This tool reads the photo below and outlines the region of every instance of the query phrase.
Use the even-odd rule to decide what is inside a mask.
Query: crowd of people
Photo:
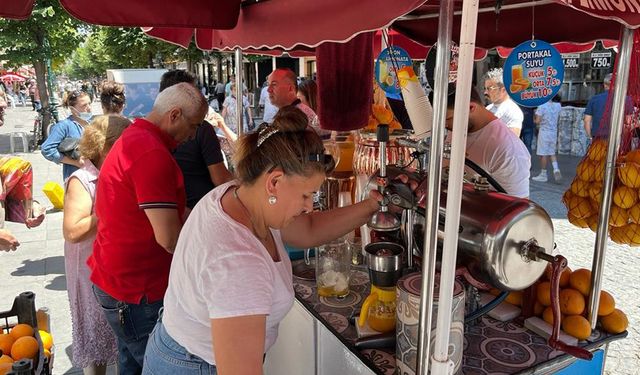
[[[318,124],[315,81],[299,81],[290,69],[276,69],[268,76],[259,99],[264,112],[261,124],[255,124],[243,96],[243,136],[237,136],[235,78],[226,85],[217,82],[214,88],[220,114],[211,109],[192,73],[174,69],[164,73],[151,113],[132,121],[122,115],[127,103],[123,84],[105,80],[94,93],[98,92],[103,114],[96,117],[91,111],[92,95],[84,89],[65,92],[63,104],[70,115],[53,126],[41,149],[45,159],[62,164],[65,189],[63,226],[66,276],[73,331],[72,364],[91,374],[105,374],[107,364],[117,362],[120,374],[208,373],[260,373],[265,353],[276,340],[278,324],[293,304],[291,265],[283,244],[303,249],[326,243],[363,225],[378,208],[378,193],[354,205],[324,212],[313,212],[312,196],[336,165],[321,141],[327,134]],[[487,172],[512,196],[529,197],[530,151],[520,138],[526,116],[506,94],[501,70],[491,70],[483,81],[487,106],[475,88],[470,94],[467,156]],[[555,154],[560,97],[532,111],[532,122],[539,127],[536,151],[541,158],[542,172],[532,179],[546,182],[546,165],[550,159],[556,181],[561,177]],[[14,250],[20,244],[10,233],[0,230],[0,250]],[[454,96],[449,95],[446,126],[452,130]],[[234,151],[227,155],[217,133],[224,136]],[[43,215],[25,222],[32,227],[42,222]]]
[[[277,109],[272,120],[250,128],[251,116],[243,137],[236,136],[237,126],[230,120],[235,112],[235,83],[231,83],[220,114],[213,112],[196,84],[196,76],[183,70],[170,70],[162,76],[159,93],[149,114],[132,122],[121,114],[128,104],[122,84],[104,81],[99,89],[103,115],[91,114],[91,96],[83,89],[65,93],[64,105],[70,115],[53,126],[41,149],[44,158],[63,165],[65,188],[63,227],[68,294],[71,308],[73,337],[72,364],[91,374],[105,374],[106,365],[117,362],[120,374],[187,372],[203,368],[224,373],[259,373],[265,352],[275,342],[278,324],[293,303],[291,266],[283,244],[301,248],[315,246],[341,236],[364,224],[378,206],[378,195],[339,211],[313,212],[312,196],[336,164],[325,150],[313,108],[315,88],[304,90],[301,100],[295,75],[287,69],[277,69],[268,77],[267,98]],[[233,159],[226,162],[217,132],[232,135]]]

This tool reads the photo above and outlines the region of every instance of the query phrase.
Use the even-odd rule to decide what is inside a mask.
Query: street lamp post
[[[51,62],[51,50],[49,42],[45,35],[43,42],[45,49],[46,56],[45,57],[45,62],[47,73],[46,80],[47,78],[47,87],[49,98],[49,104],[50,112],[55,122],[59,121],[57,108],[59,104],[56,99],[54,92],[54,79],[52,71]],[[44,137],[46,131],[46,127],[44,125],[42,131]]]

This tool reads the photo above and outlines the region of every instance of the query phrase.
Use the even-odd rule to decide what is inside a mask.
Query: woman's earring
[[[276,196],[271,196],[273,195],[269,196],[268,200],[269,204],[273,205],[276,204],[277,200]]]

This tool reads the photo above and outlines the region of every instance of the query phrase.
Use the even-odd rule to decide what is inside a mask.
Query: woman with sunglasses
[[[91,108],[91,101],[89,96],[86,92],[80,91],[73,91],[67,95],[63,102],[63,106],[71,111],[71,115],[65,119],[57,123],[52,126],[48,137],[41,146],[42,155],[48,160],[63,164],[63,179],[65,180],[83,164],[81,158],[75,159],[70,156],[63,154],[59,149],[61,142],[68,138],[79,140],[83,134],[84,128],[88,124],[92,117]]]
[[[277,339],[279,323],[291,308],[294,298],[291,263],[284,248],[284,242],[300,249],[317,246],[344,235],[364,224],[379,207],[377,200],[370,198],[351,206],[323,212],[312,212],[314,194],[335,165],[331,156],[326,155],[320,138],[308,125],[307,116],[297,108],[289,106],[280,109],[272,124],[263,124],[254,132],[246,134],[237,141],[234,157],[237,180],[221,185],[202,198],[191,213],[181,232],[173,258],[168,287],[164,300],[164,311],[147,343],[143,374],[261,374],[264,355]]]

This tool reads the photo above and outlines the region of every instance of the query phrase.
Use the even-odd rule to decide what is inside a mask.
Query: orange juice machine
[[[506,292],[523,290],[535,283],[544,272],[549,262],[553,265],[555,273],[559,274],[566,264],[566,259],[560,256],[552,256],[554,231],[551,219],[544,209],[532,201],[507,195],[495,180],[475,164],[467,160],[466,165],[474,171],[473,175],[465,174],[465,182],[463,186],[458,243],[458,264],[459,274],[464,276],[467,282],[482,289],[491,287],[504,291],[500,297],[464,319],[468,322],[487,312],[506,297]],[[418,169],[386,165],[386,143],[389,131],[382,124],[378,129],[380,168],[369,179],[361,193],[364,197],[371,189],[378,189],[384,198],[379,210],[368,223],[372,239],[370,244],[364,246],[365,250],[379,239],[399,243],[406,252],[403,257],[403,267],[413,269],[413,260],[422,260],[423,248],[425,206],[428,195],[426,165],[421,162]],[[447,186],[447,174],[445,169],[440,200],[438,239],[440,249],[444,236],[444,223],[446,214]],[[429,150],[425,142],[404,138],[397,141],[400,146],[413,150],[411,155],[418,160],[428,160],[424,156]],[[563,347],[557,340],[554,347],[570,352],[572,348]],[[399,179],[399,175],[405,175],[409,182],[404,183]],[[466,298],[473,301],[477,298]]]

